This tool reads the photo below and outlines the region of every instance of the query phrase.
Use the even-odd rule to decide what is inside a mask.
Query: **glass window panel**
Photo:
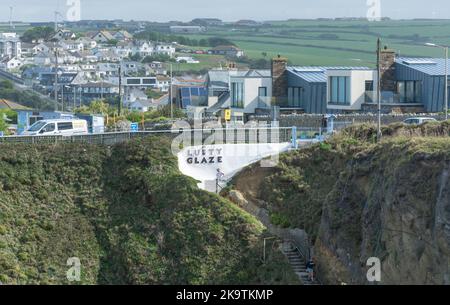
[[[406,101],[407,103],[411,103],[414,102],[414,83],[416,82],[412,81],[407,81],[406,84]]]
[[[343,77],[339,77],[339,89],[338,102],[341,103],[345,103],[346,101],[345,91],[346,89],[346,79]]]

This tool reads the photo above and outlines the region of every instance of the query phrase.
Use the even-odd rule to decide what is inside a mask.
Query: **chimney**
[[[288,59],[281,57],[279,54],[277,58],[272,59],[272,68],[271,72],[272,76],[272,95],[276,98],[280,98],[287,97],[287,92],[288,88],[286,71],[287,67]]]
[[[387,49],[386,46],[380,53],[380,59],[381,81],[381,91],[386,91],[395,92],[396,90],[395,64],[395,60],[396,54],[394,50]]]

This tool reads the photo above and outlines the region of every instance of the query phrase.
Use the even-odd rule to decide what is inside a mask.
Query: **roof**
[[[433,76],[445,76],[445,58],[421,58],[403,57],[399,57],[401,58],[396,58],[395,62],[400,65],[405,66],[423,73]]]
[[[31,109],[29,108],[24,106],[8,100],[2,99],[0,99],[0,109],[9,109],[18,110],[22,110]]]
[[[108,88],[119,87],[115,85],[110,83],[104,82],[90,82],[80,85],[83,87],[103,88]]]
[[[363,71],[368,70],[372,70],[371,68],[365,67],[348,67],[342,66],[302,66],[298,67],[288,67],[287,70],[297,76],[303,79],[308,82],[315,83],[323,83],[327,82],[327,77],[326,72],[329,70],[359,70]]]

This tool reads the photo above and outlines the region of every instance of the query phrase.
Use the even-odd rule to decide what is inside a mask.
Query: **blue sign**
[[[138,132],[139,130],[139,124],[137,123],[131,123],[130,129],[131,127],[131,132]]]

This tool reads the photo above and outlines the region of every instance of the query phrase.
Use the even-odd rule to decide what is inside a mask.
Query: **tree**
[[[8,126],[6,122],[4,114],[1,111],[0,114],[0,132],[6,132]]]
[[[22,35],[21,40],[24,42],[30,43],[37,40],[41,39],[45,40],[49,40],[55,33],[54,29],[51,27],[45,26],[41,26],[39,27],[35,27],[28,30]]]

